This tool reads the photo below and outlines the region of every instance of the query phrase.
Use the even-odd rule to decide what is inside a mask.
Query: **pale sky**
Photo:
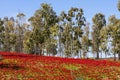
[[[117,9],[117,6],[118,0],[1,0],[0,5],[0,18],[3,18],[5,16],[11,17],[12,16],[14,17],[18,14],[16,13],[23,12],[26,16],[26,18],[28,18],[33,15],[36,10],[40,8],[40,4],[42,3],[46,3],[51,4],[51,5],[56,13],[59,15],[61,11],[68,11],[71,7],[75,7],[82,8],[84,11],[84,15],[86,18],[88,22],[92,23],[92,18],[95,14],[101,12],[99,13],[103,13],[106,17],[106,20],[108,20],[108,17],[111,15],[115,15],[120,18],[120,13]]]

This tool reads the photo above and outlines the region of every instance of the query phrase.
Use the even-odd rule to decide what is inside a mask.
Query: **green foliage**
[[[62,42],[58,44],[60,45],[63,44],[63,46],[65,49],[64,53],[67,57],[69,56],[76,55],[78,54],[80,49],[81,49],[81,43],[79,39],[82,37],[83,33],[82,27],[85,25],[85,20],[86,22],[83,12],[83,10],[78,8],[71,8],[68,12],[68,13],[63,12],[65,11],[61,12],[61,13],[59,17],[60,18],[59,21],[60,25],[58,26],[60,26],[59,31],[61,32],[59,32],[61,36],[59,36],[59,41],[60,41]],[[62,31],[61,29],[62,27]]]
[[[80,68],[76,66],[71,64],[63,64],[63,67],[69,70],[78,70]]]
[[[85,77],[77,77],[76,80],[96,80],[91,78]]]
[[[115,17],[116,16],[112,16],[108,19],[110,20],[110,24],[108,26],[108,34],[109,38],[112,38],[111,43],[112,41],[112,46],[113,46],[112,50],[114,54],[118,54],[119,56],[119,61],[120,59],[120,20]]]
[[[93,45],[92,49],[93,47],[93,52],[97,53],[97,57],[95,58],[99,59],[99,48],[101,43],[100,42],[100,31],[106,24],[105,16],[101,13],[97,13],[97,15],[96,13],[92,19],[93,23],[93,28],[92,37]]]
[[[4,32],[3,34],[4,30],[3,21],[1,19],[0,21],[0,45],[3,44]]]
[[[120,11],[120,0],[118,0],[118,4],[117,5],[118,11]]]
[[[54,46],[56,43],[52,43],[51,41],[52,39],[56,40],[54,38],[57,34],[57,30],[58,32],[56,23],[57,21],[57,16],[56,14],[50,5],[45,3],[42,3],[41,6],[41,8],[37,10],[36,11],[33,17],[32,16],[29,20],[33,28],[33,32],[32,32],[29,40],[30,44],[29,42],[28,46],[32,45],[30,46],[34,48],[35,46],[35,52],[38,46],[39,49],[40,47],[40,51],[41,53],[43,49],[46,49],[47,51],[47,53],[51,53],[51,48],[50,46],[53,46],[53,47],[52,51],[53,50],[55,51],[53,51],[54,53],[52,54],[56,54],[56,53],[55,49],[53,48],[57,48],[55,47]]]

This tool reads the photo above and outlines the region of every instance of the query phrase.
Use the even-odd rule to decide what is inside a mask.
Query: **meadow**
[[[11,52],[0,52],[0,55],[2,55],[3,60],[0,60],[0,80],[120,80],[120,62],[118,61],[102,60],[87,59],[83,59],[65,58],[57,57],[43,56],[39,56],[27,54]]]

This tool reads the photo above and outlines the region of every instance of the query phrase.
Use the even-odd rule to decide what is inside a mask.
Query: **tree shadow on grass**
[[[0,69],[6,69],[4,68],[9,69],[17,70],[24,69],[24,68],[25,67],[14,64],[9,64],[4,63],[0,64]]]

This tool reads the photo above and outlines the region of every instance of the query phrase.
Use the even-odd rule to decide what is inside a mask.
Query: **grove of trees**
[[[76,56],[82,58],[88,58],[88,52],[91,52],[91,54],[96,54],[95,58],[98,59],[103,57],[99,55],[105,54],[106,56],[111,54],[112,56],[113,54],[115,61],[116,59],[116,55],[118,55],[118,59],[120,60],[120,19],[118,18],[114,15],[110,15],[108,23],[106,23],[107,21],[104,14],[102,13],[97,13],[93,16],[92,21],[93,22],[92,27],[90,27],[89,23],[86,21],[87,19],[84,15],[84,10],[81,8],[72,7],[72,8],[67,11],[69,12],[62,11],[60,15],[57,15],[53,8],[49,4],[45,3],[42,3],[40,8],[39,9],[35,11],[34,15],[32,16],[26,21],[25,14],[23,13],[18,13],[16,17],[12,17],[8,18],[6,15],[3,19],[0,19],[0,51],[15,52],[21,52],[39,55],[45,55],[52,56],[57,55],[67,57],[74,57]],[[117,7],[120,12],[120,2],[118,2]],[[92,28],[92,31],[89,29]]]

